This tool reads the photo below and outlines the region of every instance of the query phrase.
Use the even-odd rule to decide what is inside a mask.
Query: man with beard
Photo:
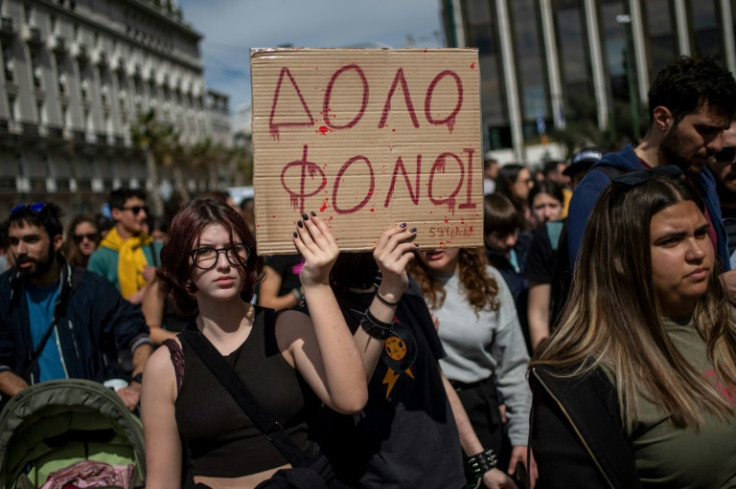
[[[720,259],[723,270],[730,270],[727,235],[721,221],[721,211],[713,177],[706,163],[723,148],[723,133],[730,125],[736,110],[736,81],[731,73],[711,60],[682,57],[661,70],[653,82],[648,95],[649,103],[650,127],[637,147],[627,146],[619,153],[609,153],[596,163],[575,189],[570,205],[567,223],[567,229],[570,263],[574,263],[587,221],[599,196],[615,176],[631,171],[670,165],[678,165],[706,203],[706,218],[710,225],[709,236]],[[725,276],[727,282],[735,282],[728,288],[732,298],[736,298],[736,276]]]
[[[736,122],[733,122],[730,128],[723,133],[723,149],[715,155],[708,165],[716,180],[717,192],[721,202],[722,220],[728,236],[730,263],[732,269],[736,269]]]
[[[22,204],[12,208],[8,222],[9,249],[16,265],[0,276],[0,393],[5,401],[31,384],[55,379],[80,378],[101,382],[121,376],[117,361],[119,351],[130,351],[133,359],[132,383],[116,392],[131,411],[138,405],[143,368],[152,350],[147,327],[139,310],[124,300],[111,284],[98,275],[68,265],[60,254],[63,238],[59,207],[51,203],[40,202],[28,205]]]
[[[149,211],[146,205],[146,195],[144,191],[137,189],[120,188],[112,191],[108,202],[115,225],[101,242],[99,248],[91,255],[87,269],[100,275],[115,285],[125,299],[135,304],[140,304],[145,294],[147,285],[154,277],[162,244],[154,241],[146,232],[148,215]]]

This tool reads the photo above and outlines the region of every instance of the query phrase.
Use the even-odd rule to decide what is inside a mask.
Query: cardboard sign
[[[383,231],[392,224],[404,222],[418,230],[416,241],[422,248],[479,246],[483,244],[482,160],[478,54],[476,49],[253,49],[251,55],[256,232],[259,254],[295,253],[292,234],[301,215],[313,211],[328,222],[342,250],[371,250]]]

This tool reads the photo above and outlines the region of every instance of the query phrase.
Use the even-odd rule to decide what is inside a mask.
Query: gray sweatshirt
[[[438,276],[445,289],[446,297],[443,305],[431,312],[439,318],[439,335],[448,356],[440,360],[442,370],[450,380],[466,383],[473,383],[486,379],[496,372],[497,388],[506,404],[509,423],[509,438],[513,446],[524,446],[528,444],[529,421],[531,402],[531,392],[525,376],[529,361],[523,336],[512,296],[503,278],[495,268],[488,266],[486,272],[495,279],[499,289],[498,295],[499,309],[494,311],[489,308],[477,312],[468,300],[458,274]]]

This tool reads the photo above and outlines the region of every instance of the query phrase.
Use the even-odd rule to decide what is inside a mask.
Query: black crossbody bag
[[[193,350],[221,383],[233,399],[256,426],[291,464],[293,468],[279,470],[269,479],[259,484],[255,489],[334,489],[349,488],[337,480],[330,464],[326,457],[320,453],[316,444],[312,445],[313,450],[305,451],[299,448],[274,418],[260,407],[236,373],[224,360],[220,354],[198,330],[187,329],[178,336],[191,346]]]

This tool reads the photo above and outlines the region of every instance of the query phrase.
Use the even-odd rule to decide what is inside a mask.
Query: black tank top
[[[281,466],[289,463],[272,444],[253,424],[189,345],[182,339],[184,366],[181,384],[175,404],[175,414],[179,432],[191,451],[193,476],[240,477]],[[301,388],[308,388],[296,371],[287,363],[278,350],[275,335],[275,315],[274,311],[257,308],[251,333],[239,348],[223,358],[236,372],[261,407],[279,421],[296,444],[303,449],[307,446],[307,429],[303,415],[305,400]],[[187,328],[197,327],[192,321]]]

